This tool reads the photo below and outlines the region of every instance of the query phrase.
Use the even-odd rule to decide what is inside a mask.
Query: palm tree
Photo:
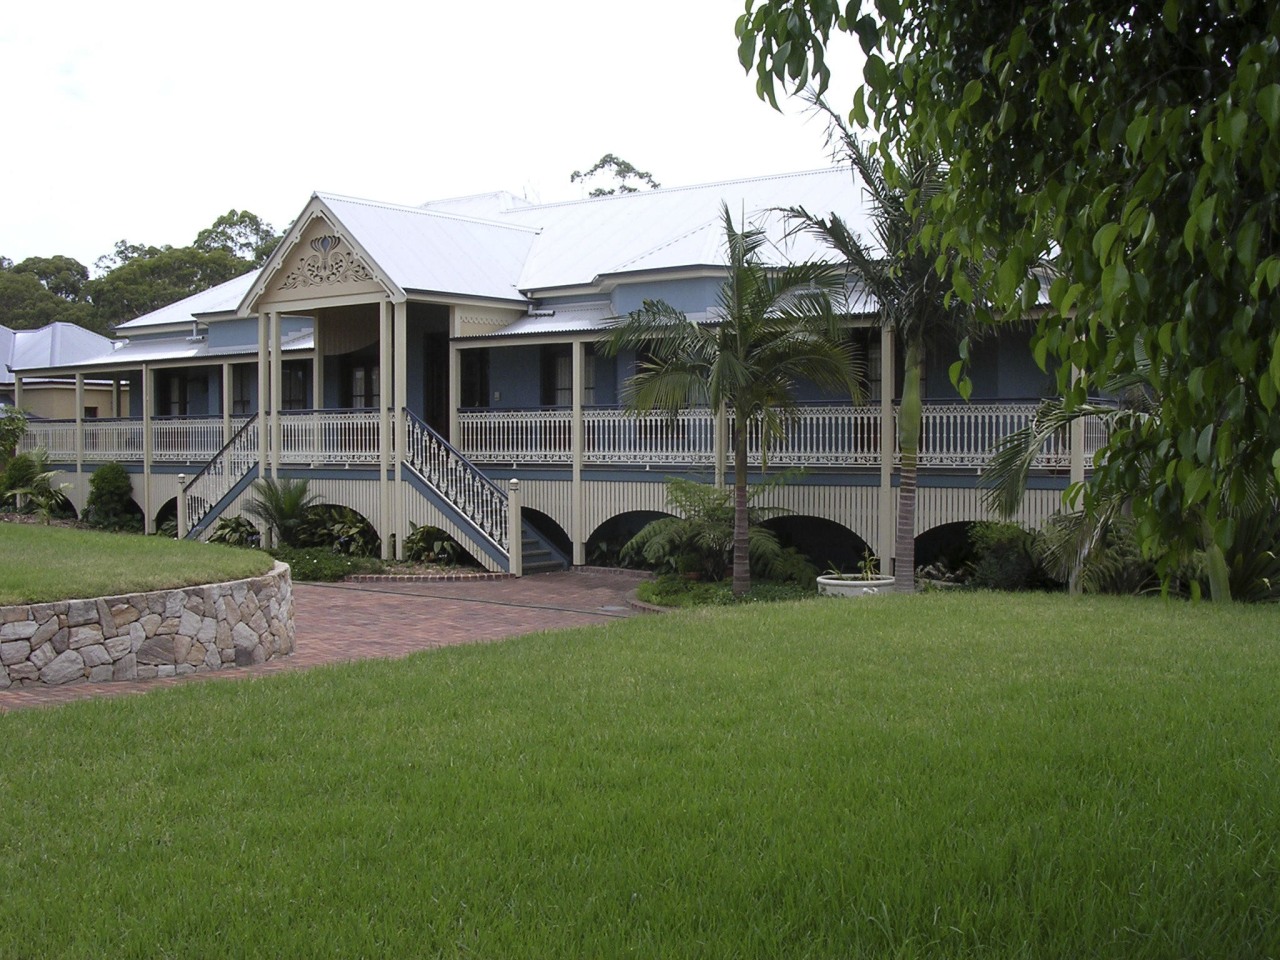
[[[920,241],[927,223],[929,200],[940,192],[947,171],[939,156],[907,156],[898,165],[898,176],[892,184],[886,178],[883,164],[849,132],[840,117],[816,99],[815,105],[829,114],[833,137],[839,141],[839,155],[848,160],[867,193],[875,247],[866,242],[839,216],[817,217],[801,207],[786,210],[796,229],[806,231],[824,241],[845,260],[850,278],[875,300],[877,321],[903,345],[905,355],[900,407],[897,418],[898,448],[901,458],[894,569],[897,591],[915,591],[915,521],[918,461],[922,422],[922,385],[926,353],[934,342],[954,337],[971,326],[974,308],[953,293],[949,269],[940,270],[935,255]]]
[[[253,485],[255,497],[244,505],[244,512],[264,522],[275,535],[279,545],[294,546],[298,529],[305,520],[309,509],[320,502],[320,497],[308,494],[308,480],[266,478],[256,481]]]
[[[733,593],[740,596],[750,588],[748,533],[748,430],[757,424],[765,463],[769,444],[780,436],[798,384],[807,380],[825,389],[846,390],[855,400],[860,394],[859,374],[849,342],[842,337],[832,299],[844,295],[844,279],[839,266],[811,262],[774,268],[762,262],[761,250],[768,240],[761,229],[736,227],[726,204],[721,206],[727,251],[727,274],[719,292],[715,321],[696,323],[663,301],[646,301],[642,308],[621,319],[601,344],[611,357],[626,349],[646,355],[623,386],[623,403],[634,411],[666,410],[672,413],[688,405],[706,404],[715,412],[733,408],[729,438],[734,470]]]
[[[1003,438],[983,474],[987,506],[1009,519],[1020,506],[1035,459],[1053,436],[1067,432],[1074,421],[1093,418],[1116,445],[1134,440],[1139,448],[1159,417],[1159,404],[1150,396],[1149,363],[1142,357],[1135,370],[1104,383],[1104,393],[1121,399],[1119,403],[1084,402],[1069,406],[1060,398],[1045,401],[1029,424]],[[1273,536],[1277,507],[1272,490],[1249,489],[1241,506],[1233,509],[1220,502],[1216,509],[1234,517],[1237,527],[1246,533],[1229,556],[1215,540],[1202,508],[1187,512],[1186,521],[1200,527],[1204,569],[1213,602],[1230,602],[1237,591],[1243,596],[1258,592],[1254,573],[1260,561],[1275,560]],[[1060,526],[1071,535],[1063,537],[1057,548],[1065,554],[1057,560],[1067,574],[1070,592],[1079,593],[1095,552],[1111,528],[1128,512],[1134,485],[1148,482],[1154,468],[1149,465],[1136,471],[1107,471],[1104,464],[1082,491],[1073,491],[1068,500],[1084,493],[1082,509],[1064,516]],[[1270,582],[1261,593],[1271,598]]]

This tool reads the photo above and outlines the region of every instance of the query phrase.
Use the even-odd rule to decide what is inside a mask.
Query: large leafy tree
[[[1003,5],[998,14],[977,16],[968,0],[839,4],[833,0],[752,0],[737,24],[741,62],[756,73],[759,92],[766,97],[828,79],[827,45],[834,31],[857,33],[866,54],[864,81],[850,115],[877,128],[883,144],[938,151],[951,162],[945,191],[935,201],[935,246],[956,251],[983,270],[998,309],[1027,305],[1039,291],[1026,266],[1045,254],[1055,253],[1060,270],[1034,344],[1040,362],[1056,354],[1067,406],[1081,405],[1101,383],[1136,372],[1145,356],[1147,382],[1159,406],[1149,428],[1112,439],[1091,482],[1088,498],[1104,497],[1108,488],[1128,487],[1145,549],[1172,564],[1196,546],[1230,547],[1238,532],[1238,508],[1275,487],[1280,466],[1280,190],[1280,5],[1246,0],[1068,0]]]
[[[646,301],[643,307],[620,321],[602,345],[611,356],[626,350],[638,351],[637,371],[624,385],[624,403],[633,410],[676,410],[689,405],[705,404],[714,410],[733,408],[729,439],[734,475],[733,592],[740,596],[750,588],[749,544],[748,449],[749,429],[757,428],[766,454],[770,442],[780,436],[798,385],[807,380],[827,389],[847,391],[852,398],[861,392],[850,342],[841,336],[832,300],[844,294],[843,270],[827,263],[805,263],[774,268],[764,263],[761,252],[768,239],[762,230],[735,225],[727,205],[722,211],[728,266],[719,294],[715,322],[699,323],[662,301]]]
[[[89,281],[85,288],[98,316],[115,323],[132,319],[236,277],[254,268],[253,264],[224,249],[202,250],[195,247],[148,247],[130,257],[102,276]]]
[[[196,249],[207,252],[222,250],[257,266],[261,266],[282,238],[273,226],[248,210],[238,211],[233,208],[215,220],[211,226],[200,231],[193,245]]]
[[[86,267],[69,257],[56,256],[49,258],[28,258],[16,264],[0,256],[0,323],[13,329],[34,329],[56,321],[71,322],[97,330],[105,329],[94,315],[92,306],[83,299],[83,286],[88,274]]]
[[[882,162],[833,116],[832,120],[843,158],[848,160],[867,195],[874,245],[853,231],[839,215],[817,216],[799,207],[789,212],[795,222],[839,252],[856,284],[875,299],[877,321],[891,332],[904,351],[904,370],[897,428],[900,463],[897,521],[895,535],[895,589],[914,593],[917,482],[923,406],[923,383],[926,354],[940,342],[954,343],[972,322],[973,308],[953,293],[950,272],[937,270],[934,258],[919,241],[928,224],[927,201],[940,191],[947,171],[936,155],[910,155],[900,162],[901,179],[892,183],[886,179]]]

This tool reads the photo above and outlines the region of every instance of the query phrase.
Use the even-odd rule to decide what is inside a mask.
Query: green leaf
[[[967,108],[973,105],[981,98],[982,92],[982,85],[979,80],[975,79],[969,81],[965,86],[961,101],[961,108]]]
[[[1196,457],[1202,463],[1207,463],[1211,460],[1214,425],[1210,424],[1204,427],[1198,439],[1196,450]]]
[[[878,92],[886,92],[889,87],[889,72],[883,59],[878,54],[869,54],[863,73],[866,83],[874,90]]]
[[[1256,96],[1256,103],[1259,114],[1262,119],[1268,126],[1273,135],[1277,132],[1277,128],[1280,124],[1280,84],[1273,83],[1259,90]]]
[[[1103,225],[1095,234],[1093,241],[1093,250],[1100,263],[1106,263],[1111,248],[1120,231],[1120,223],[1110,222]]]
[[[1143,143],[1150,127],[1151,120],[1149,115],[1141,114],[1133,119],[1127,127],[1125,136],[1130,152],[1136,160],[1139,157]]]

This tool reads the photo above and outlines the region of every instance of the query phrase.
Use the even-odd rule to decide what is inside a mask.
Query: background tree
[[[34,329],[56,321],[72,322],[101,332],[106,326],[99,323],[92,306],[83,298],[83,285],[89,270],[72,258],[59,256],[50,258],[29,258],[16,264],[6,258],[0,258],[0,323],[13,329]]]
[[[95,260],[96,277],[90,279],[89,269],[74,259],[66,256],[34,257],[16,263],[0,256],[0,323],[15,329],[37,328],[56,321],[70,322],[101,333],[108,332],[111,324],[124,322],[240,275],[262,264],[281,238],[270,225],[251,212],[231,210],[200,231],[194,243],[186,247],[156,247],[119,240],[109,253]]]
[[[909,156],[897,164],[902,175],[899,186],[887,182],[882,164],[832,115],[831,119],[843,159],[848,161],[867,195],[875,247],[867,243],[836,214],[823,218],[796,207],[789,212],[794,223],[824,241],[841,255],[857,284],[875,298],[877,323],[891,332],[904,351],[904,370],[897,424],[900,464],[895,549],[895,590],[909,593],[915,590],[915,529],[919,449],[922,427],[924,365],[929,349],[940,342],[955,343],[972,323],[974,310],[953,293],[950,272],[937,270],[934,257],[919,241],[928,224],[926,204],[941,188],[947,172],[936,155]]]
[[[606,175],[612,178],[615,185],[611,187],[597,186],[591,190],[587,196],[594,197],[613,195],[617,193],[635,193],[642,189],[655,189],[661,186],[649,172],[639,170],[625,160],[611,153],[607,153],[593,166],[585,172],[575,170],[570,177],[570,183],[589,182],[598,175]]]
[[[200,231],[193,245],[196,249],[208,252],[219,250],[227,252],[256,266],[261,266],[280,241],[281,236],[271,225],[249,211],[238,211],[233,208],[215,220],[211,226]]]
[[[99,318],[110,318],[111,324],[127,321],[239,276],[253,269],[253,264],[221,249],[205,251],[192,247],[147,248],[141,253],[132,256],[104,275],[86,283],[86,291]]]
[[[951,162],[946,189],[932,207],[938,224],[929,242],[956,251],[983,271],[998,310],[1029,305],[1039,293],[1025,268],[1037,258],[1055,252],[1060,270],[1034,343],[1037,359],[1060,358],[1060,386],[1069,406],[1084,404],[1090,391],[1149,357],[1148,382],[1161,406],[1150,430],[1110,441],[1086,492],[1086,504],[1146,469],[1132,504],[1145,550],[1169,569],[1192,549],[1213,542],[1225,551],[1237,536],[1236,510],[1260,492],[1275,494],[1280,463],[1280,190],[1280,5],[1249,0],[1062,0],[1006,7],[1000,16],[977,16],[965,0],[877,3],[874,12],[825,0],[752,1],[737,23],[740,62],[754,69],[762,96],[828,79],[827,44],[834,29],[856,33],[868,58],[851,114],[858,123],[874,122],[884,148],[891,144],[938,151]]]
[[[748,430],[757,427],[766,461],[769,443],[781,435],[786,412],[794,406],[795,389],[804,380],[857,397],[862,392],[851,346],[838,329],[831,298],[844,295],[843,271],[836,265],[812,262],[773,269],[762,262],[760,253],[768,238],[761,230],[735,226],[727,205],[721,209],[727,249],[727,275],[719,291],[716,323],[696,323],[663,301],[650,301],[621,321],[602,344],[609,355],[633,349],[647,358],[637,362],[637,372],[624,383],[623,400],[630,409],[676,411],[688,405],[706,404],[713,410],[733,408],[729,441],[734,473],[733,593],[740,596],[750,588],[748,498]]]

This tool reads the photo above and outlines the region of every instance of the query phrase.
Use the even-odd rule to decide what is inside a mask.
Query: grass
[[[0,605],[100,596],[239,579],[261,574],[271,569],[272,559],[264,553],[213,545],[126,534],[116,534],[44,525],[0,523]]]
[[[941,593],[917,596],[703,609],[418,656],[228,683],[197,683],[137,696],[0,716],[0,803],[9,823],[0,838],[0,957],[115,956],[846,958],[1274,957],[1280,954],[1280,696],[1280,647],[1274,608],[1219,609],[1153,600]]]

